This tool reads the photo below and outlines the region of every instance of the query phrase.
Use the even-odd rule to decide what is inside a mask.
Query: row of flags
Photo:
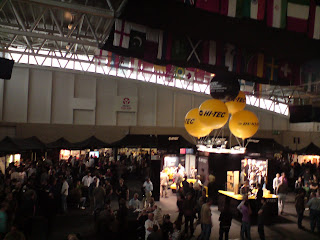
[[[209,84],[212,77],[212,74],[203,70],[194,68],[187,68],[170,65],[163,66],[150,63],[136,58],[121,56],[112,52],[98,49],[96,52],[94,57],[96,66],[107,66],[117,71],[121,69],[126,70],[130,70],[131,72],[142,73],[148,75],[156,74],[164,77],[165,81],[170,82],[174,79],[178,79],[196,83]]]
[[[248,18],[261,21],[266,19],[266,23],[269,27],[280,28],[285,28],[290,31],[305,33],[308,33],[309,38],[320,39],[320,0],[177,0],[183,2],[187,5],[193,6],[197,8],[216,13],[230,17],[244,18]]]
[[[286,61],[281,61],[264,53],[251,51],[232,44],[219,41],[194,39],[188,36],[183,36],[160,30],[149,28],[145,26],[125,21],[121,19],[116,19],[114,29],[110,34],[106,43],[104,49],[122,56],[128,56],[140,59],[146,62],[164,66],[171,65],[178,66],[185,69],[188,74],[189,69],[202,69],[208,72],[213,72],[218,69],[226,70],[237,73],[241,79],[241,77],[250,79],[257,82],[266,83],[277,85],[300,85],[300,65]]]

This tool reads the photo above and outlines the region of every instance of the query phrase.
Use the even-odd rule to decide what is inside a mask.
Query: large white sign
[[[117,96],[115,100],[115,102],[114,107],[115,111],[122,112],[137,112],[137,101],[138,101],[137,97],[127,96]]]

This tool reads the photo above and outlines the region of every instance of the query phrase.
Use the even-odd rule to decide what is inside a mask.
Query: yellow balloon
[[[212,130],[204,125],[200,122],[199,117],[198,108],[194,108],[187,113],[185,117],[185,121],[184,125],[187,132],[191,135],[198,138],[203,137],[209,135]]]
[[[212,129],[218,129],[222,127],[227,123],[229,115],[228,110],[224,102],[221,101],[216,99],[209,99],[202,103],[199,108],[199,118],[202,123],[207,127],[211,128]]]
[[[245,139],[250,137],[254,135],[257,131],[259,127],[259,121],[256,115],[252,112],[246,110],[242,110],[232,115],[229,121],[229,128],[233,135],[239,138]]]
[[[246,97],[244,93],[245,92],[240,91],[237,97],[232,101],[230,101],[225,103],[227,107],[230,114],[233,114],[240,111],[244,109],[246,104]]]

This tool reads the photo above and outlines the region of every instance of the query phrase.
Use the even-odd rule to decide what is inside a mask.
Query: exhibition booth
[[[320,156],[320,148],[313,143],[310,143],[309,145],[302,149],[297,152],[294,157],[294,161],[298,162],[300,164],[305,164],[309,162],[312,164],[316,164],[316,166],[319,166]]]

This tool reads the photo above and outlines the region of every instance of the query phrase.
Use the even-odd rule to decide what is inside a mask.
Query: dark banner
[[[314,107],[310,105],[304,105],[300,106],[289,106],[290,119],[290,123],[310,122],[320,122],[320,108],[318,107]]]

